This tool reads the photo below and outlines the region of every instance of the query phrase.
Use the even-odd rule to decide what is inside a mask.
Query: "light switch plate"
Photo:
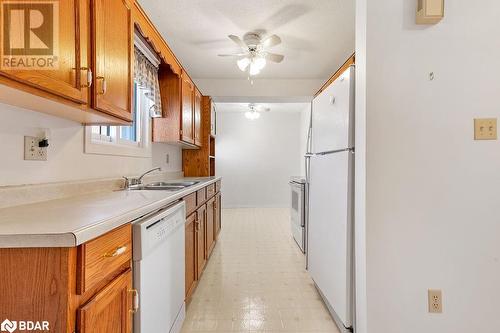
[[[442,313],[442,292],[441,290],[437,290],[429,289],[428,292],[428,301],[429,313]]]
[[[497,140],[497,118],[482,118],[480,119],[474,119],[474,136],[475,140]]]
[[[40,139],[36,137],[26,136],[24,138],[24,159],[27,160],[33,160],[46,161],[47,159],[47,148],[45,147],[39,147],[39,143]]]

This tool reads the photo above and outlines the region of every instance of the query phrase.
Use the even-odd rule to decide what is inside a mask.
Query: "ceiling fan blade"
[[[238,36],[232,35],[227,36],[235,43],[242,48],[246,50],[248,49],[248,47]]]
[[[240,57],[247,56],[247,53],[238,53],[236,54],[220,54],[217,56],[224,57]]]
[[[265,38],[262,42],[263,47],[266,48],[275,46],[281,43],[281,39],[279,36],[275,35],[271,35],[271,36]]]
[[[274,62],[279,63],[283,61],[284,57],[284,55],[276,54],[267,52],[265,55],[265,59]]]

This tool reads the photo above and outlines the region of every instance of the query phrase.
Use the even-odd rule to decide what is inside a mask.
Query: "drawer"
[[[207,194],[207,198],[210,198],[214,196],[216,192],[215,189],[215,184],[211,184],[207,186],[206,189]]]
[[[188,216],[196,210],[197,204],[196,205],[197,199],[197,195],[196,193],[192,193],[188,195],[184,197],[183,196],[183,201],[185,201],[186,209],[186,216]]]
[[[130,223],[111,231],[100,237],[79,246],[78,250],[77,271],[77,294],[82,294],[103,282],[112,278],[123,271],[124,267],[130,267],[132,256],[132,229]]]
[[[221,180],[218,180],[215,185],[216,189],[216,193],[219,192],[220,192],[221,188]]]
[[[197,198],[197,206],[199,206],[204,202],[205,202],[207,198],[206,193],[206,188],[202,188],[204,189],[201,189],[196,192]]]

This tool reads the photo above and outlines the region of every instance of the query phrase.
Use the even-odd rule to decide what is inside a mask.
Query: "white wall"
[[[307,105],[300,113],[300,149],[299,153],[300,165],[300,175],[304,177],[306,172],[305,167],[305,161],[304,157],[307,152],[307,139],[309,130],[310,122],[310,117],[311,105]]]
[[[216,174],[223,177],[223,185],[224,189],[223,202],[223,207],[288,207],[290,194],[289,183],[290,176],[298,175],[300,171],[299,149],[300,145],[300,112],[272,112],[262,113],[260,119],[253,121],[247,120],[241,112],[221,112],[217,113],[218,127],[216,145]]]
[[[139,158],[84,154],[84,127],[78,123],[35,112],[22,109],[0,103],[0,150],[2,154],[0,160],[0,185],[15,185],[102,178],[139,174],[153,166],[160,166],[166,171],[180,171],[182,167],[181,152],[179,148],[164,144],[153,144],[153,158]],[[52,132],[48,150],[48,162],[23,160],[24,152],[24,135],[38,135],[40,128],[48,128]],[[170,153],[170,164],[166,164],[166,153]]]
[[[465,1],[446,1],[445,20],[434,26],[418,26],[414,24],[416,1],[357,0],[357,8],[367,8],[366,41],[358,40],[357,59],[362,59],[360,77],[358,92],[366,91],[366,221],[356,221],[366,226],[366,276],[367,326],[357,332],[382,333],[459,333],[471,332],[496,333],[500,331],[500,240],[500,172],[500,141],[473,141],[473,117],[500,117],[499,89],[500,85],[500,44],[497,37],[500,33],[500,5],[497,0]],[[443,289],[444,309],[442,314],[428,314],[427,309],[427,292],[428,288]],[[429,72],[435,72],[435,80],[429,81]],[[364,96],[357,93],[358,102],[362,105]],[[362,130],[364,120],[359,121],[357,131]],[[359,10],[357,20],[365,19]]]

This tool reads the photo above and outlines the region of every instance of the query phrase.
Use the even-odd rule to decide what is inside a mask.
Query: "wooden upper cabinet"
[[[129,270],[119,276],[92,298],[78,310],[78,319],[79,333],[128,333],[132,332],[132,297],[134,296],[132,290],[132,272]]]
[[[194,118],[194,105],[193,101],[194,95],[194,85],[187,75],[186,76],[183,72],[182,79],[181,94],[182,98],[181,123],[181,140],[185,142],[190,144],[194,144],[194,128],[193,124]]]
[[[200,92],[196,87],[194,90],[194,144],[200,147],[203,145],[202,140],[202,104],[201,106],[202,100],[202,96]]]
[[[14,64],[14,60],[24,56],[28,59],[41,58],[46,60],[30,64],[30,68],[23,70],[15,70],[20,66],[10,66],[6,68],[0,69],[0,74],[11,79],[80,104],[86,104],[88,99],[87,77],[88,59],[88,25],[89,19],[88,0],[74,1],[58,1],[58,10],[50,4],[42,4],[36,1],[23,3],[21,7],[22,11],[7,10],[3,12],[9,6],[7,0],[0,0],[0,4],[2,9],[1,14],[5,18],[9,17],[11,21],[24,17],[24,22],[30,22],[30,16],[32,12],[53,13],[52,19],[44,17],[44,22],[40,28],[31,35],[24,34],[25,38],[16,35],[14,40],[15,27],[11,26],[10,33],[5,35],[3,40],[8,39],[12,36],[12,40],[8,40],[14,47],[10,50],[14,57],[9,63]],[[40,55],[40,44],[46,51]],[[8,57],[2,56],[1,62],[7,61]],[[37,43],[37,50],[33,47],[30,43]],[[48,6],[47,12],[39,6]],[[40,68],[32,68],[38,64]]]
[[[127,0],[93,0],[92,12],[93,34],[92,38],[93,46],[94,82],[92,92],[92,104],[95,109],[129,121],[132,121],[132,83],[133,43],[133,28],[131,6]]]

